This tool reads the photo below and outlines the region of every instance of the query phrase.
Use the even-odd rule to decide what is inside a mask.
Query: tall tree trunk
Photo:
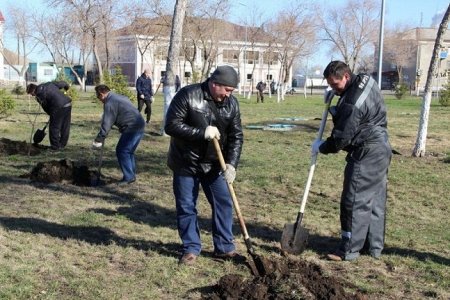
[[[96,31],[95,29],[91,29],[92,41],[94,58],[97,63],[98,74],[100,83],[104,83],[103,72],[103,68],[101,60],[98,52],[97,41],[97,36]]]
[[[178,65],[178,61],[179,55],[182,39],[182,34],[183,24],[185,16],[187,4],[187,0],[176,0],[172,22],[172,27],[169,48],[168,53],[168,57],[166,65],[166,71],[164,80],[163,84],[164,102],[163,120],[162,125],[161,131],[162,135],[165,135],[164,129],[165,123],[166,114],[172,100],[175,94],[175,79],[174,68]]]
[[[425,156],[426,143],[429,114],[432,94],[431,85],[433,75],[435,72],[439,58],[438,57],[441,46],[443,42],[445,31],[447,30],[450,14],[450,5],[449,5],[445,14],[444,15],[438,30],[433,52],[427,76],[427,80],[425,86],[419,125],[419,128],[415,146],[413,150],[412,156],[416,157],[420,157]]]

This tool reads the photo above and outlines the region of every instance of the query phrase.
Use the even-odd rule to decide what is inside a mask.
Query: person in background
[[[379,258],[384,247],[388,168],[391,160],[392,152],[388,139],[386,109],[383,98],[376,82],[369,74],[354,75],[346,63],[339,61],[333,61],[328,64],[323,74],[334,93],[340,97],[336,106],[332,106],[330,110],[334,125],[330,136],[325,141],[317,140],[312,144],[312,153],[336,153],[342,150],[347,152],[343,188],[340,207],[341,235],[341,241],[337,249],[328,254],[328,259],[336,261],[353,260],[359,257],[361,251],[366,251],[374,258]]]
[[[257,93],[257,102],[258,104],[260,100],[262,104],[264,101],[264,92],[266,88],[266,83],[265,83],[262,81],[261,81],[256,85]]]
[[[49,82],[38,85],[31,83],[27,85],[26,93],[35,96],[36,100],[47,114],[49,115],[49,138],[52,151],[53,150],[61,150],[67,145],[70,133],[70,129],[72,105],[72,100],[66,95],[66,91],[71,87],[64,81],[59,81],[55,82]],[[64,88],[64,92],[60,91]]]
[[[144,120],[139,112],[133,105],[129,98],[115,93],[111,92],[108,86],[104,85],[99,85],[95,87],[96,96],[103,104],[104,111],[102,117],[100,130],[95,139],[92,145],[94,149],[100,149],[103,145],[104,141],[113,125],[117,126],[121,135],[116,147],[116,154],[118,162],[123,174],[122,178],[118,184],[121,185],[132,183],[136,181],[136,173],[135,152],[144,134],[145,124]]]
[[[200,184],[212,209],[212,231],[214,251],[214,256],[221,259],[238,259],[243,258],[235,251],[234,238],[232,233],[233,213],[233,203],[227,184],[234,181],[243,143],[243,135],[238,100],[231,94],[238,84],[238,74],[231,66],[219,66],[207,80],[202,83],[189,85],[180,89],[171,102],[166,117],[165,131],[171,138],[168,156],[168,165],[173,173],[173,188],[176,204],[178,232],[182,242],[182,254],[179,263],[186,265],[194,264],[201,251],[201,243],[196,208],[199,190]],[[219,139],[226,164],[226,171],[222,173],[218,157],[211,139]]]
[[[271,81],[270,85],[271,93],[272,94],[276,94],[277,92],[275,81]]]
[[[153,101],[153,94],[152,81],[150,75],[150,71],[146,68],[143,73],[138,78],[136,82],[136,86],[138,105],[138,110],[140,113],[145,103],[146,107],[144,111],[146,115],[146,121],[147,125],[150,122],[152,110],[151,105]]]

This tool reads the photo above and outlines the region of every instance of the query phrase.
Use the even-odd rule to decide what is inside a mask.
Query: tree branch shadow
[[[165,256],[178,258],[179,254],[179,244],[169,243],[154,242],[132,239],[128,239],[120,237],[113,231],[107,228],[98,226],[73,226],[54,223],[35,218],[28,218],[0,217],[0,223],[5,229],[15,231],[37,234],[43,234],[63,240],[74,239],[94,245],[110,245],[114,244],[125,248],[132,247],[138,250],[146,251],[151,250]]]

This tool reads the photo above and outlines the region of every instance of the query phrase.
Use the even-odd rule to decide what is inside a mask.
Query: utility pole
[[[385,0],[382,0],[381,17],[380,25],[379,40],[378,59],[378,86],[381,91],[382,71],[383,51],[384,29],[384,25],[385,5]]]

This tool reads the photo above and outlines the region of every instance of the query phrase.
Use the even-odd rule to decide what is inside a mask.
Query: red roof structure
[[[0,10],[0,22],[4,22],[5,20]]]

